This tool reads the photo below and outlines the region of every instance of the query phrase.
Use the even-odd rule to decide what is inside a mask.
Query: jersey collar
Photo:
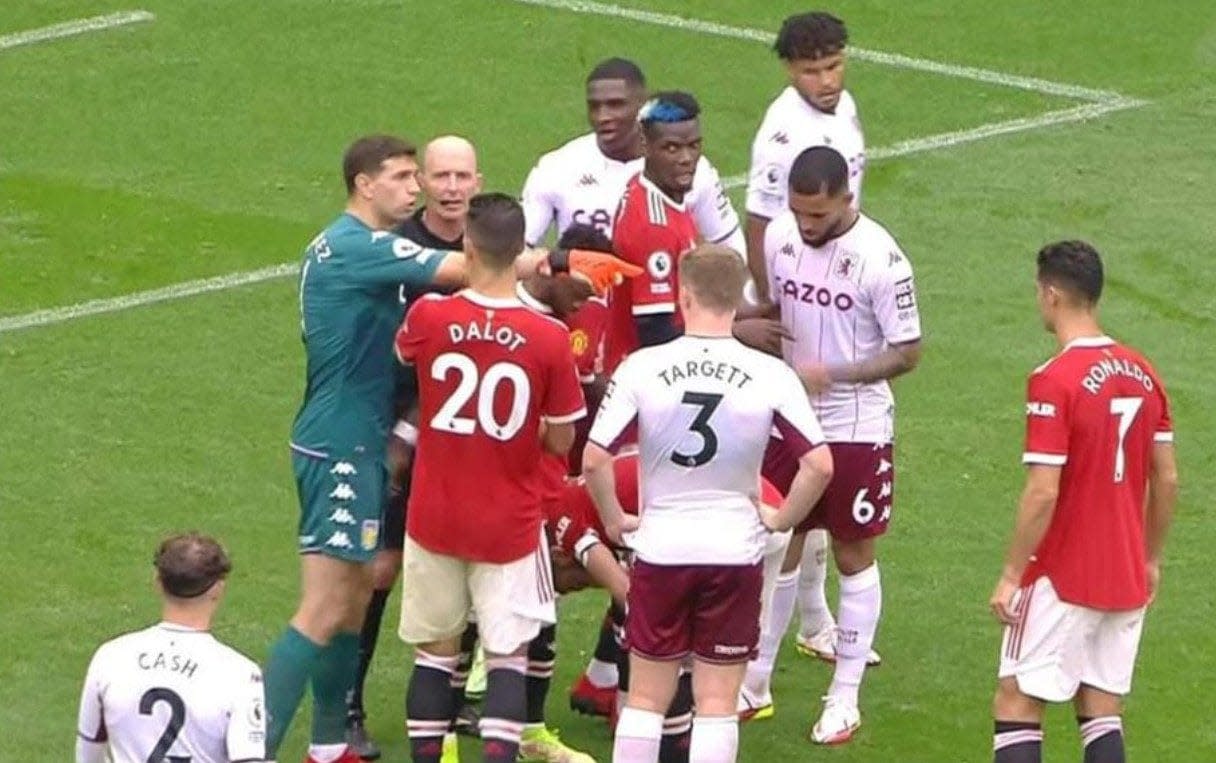
[[[162,621],[156,626],[160,629],[174,632],[187,633],[205,633],[208,631],[189,627],[176,623]]]
[[[465,288],[458,293],[467,300],[479,306],[493,309],[518,308],[524,306],[519,298],[496,298],[483,295],[469,288]]]
[[[643,171],[638,174],[639,184],[651,192],[661,197],[665,203],[682,212],[685,211],[685,203],[672,200],[668,195],[646,177]]]
[[[525,306],[547,315],[550,315],[554,312],[550,306],[540,301],[536,298],[527,290],[521,281],[517,286],[516,290],[519,301]]]
[[[1074,339],[1064,346],[1063,352],[1074,348],[1094,348],[1110,346],[1116,343],[1109,336],[1103,335],[1098,336],[1080,337]]]

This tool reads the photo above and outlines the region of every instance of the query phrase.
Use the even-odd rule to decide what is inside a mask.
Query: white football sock
[[[779,575],[773,595],[768,622],[762,624],[758,656],[748,664],[744,685],[751,696],[759,700],[770,697],[771,689],[771,676],[781,642],[791,622],[796,602],[799,571],[795,570]]]
[[[598,688],[615,687],[619,681],[618,670],[616,663],[602,661],[593,657],[586,668],[585,675],[589,683]]]
[[[614,737],[612,762],[617,763],[656,763],[660,752],[664,720],[663,714],[628,707],[624,707],[619,715]]]
[[[805,639],[825,629],[835,627],[835,622],[825,597],[825,584],[830,543],[827,531],[815,528],[807,533],[801,565],[801,571],[798,588],[798,599],[800,618],[800,633]]]
[[[696,716],[693,721],[688,763],[736,763],[739,740],[737,716],[731,716]]]
[[[881,613],[882,599],[881,584],[878,566],[876,562],[869,567],[853,575],[841,575],[839,617],[836,645],[836,661],[834,677],[829,691],[830,695],[844,699],[856,705],[860,686]]]

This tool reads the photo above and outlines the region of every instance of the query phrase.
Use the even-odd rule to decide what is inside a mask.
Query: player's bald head
[[[463,164],[475,172],[477,168],[477,157],[475,148],[470,141],[462,137],[454,135],[444,135],[435,138],[426,144],[423,154],[423,166],[425,171],[439,164]]]

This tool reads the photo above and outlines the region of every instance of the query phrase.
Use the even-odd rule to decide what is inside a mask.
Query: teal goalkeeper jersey
[[[446,253],[424,248],[391,232],[372,229],[347,212],[343,214],[310,243],[304,254],[299,283],[302,337],[306,353],[307,381],[304,398],[292,429],[292,449],[316,457],[383,456],[393,413],[393,397],[399,366],[393,351],[395,334],[405,314],[404,292],[416,293],[430,284]]]

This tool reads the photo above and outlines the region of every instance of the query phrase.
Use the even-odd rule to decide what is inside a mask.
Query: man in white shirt
[[[847,161],[837,150],[821,145],[804,150],[793,162],[789,175],[789,210],[767,225],[764,246],[770,287],[784,323],[796,339],[785,341],[784,358],[801,376],[833,454],[836,474],[819,503],[794,533],[783,569],[788,573],[797,569],[808,529],[827,529],[840,578],[840,606],[835,648],[835,673],[823,714],[812,730],[812,741],[831,745],[847,741],[860,724],[858,693],[881,610],[881,588],[874,544],[890,522],[894,487],[894,400],[888,380],[913,370],[920,360],[921,334],[912,267],[895,240],[882,226],[853,207]],[[789,622],[794,605],[793,588],[778,581],[769,625],[775,641],[761,646],[761,658],[748,674],[748,689],[768,693],[768,677],[779,641]],[[782,490],[794,473],[792,457],[776,439],[766,455],[765,476]]]
[[[157,585],[163,600],[161,623],[111,639],[96,651],[89,666],[79,707],[77,763],[144,763],[148,761],[190,761],[194,763],[246,763],[265,760],[265,713],[261,671],[256,664],[210,635],[211,622],[223,596],[230,562],[222,547],[210,537],[192,533],[169,537],[161,545],[154,559]]]
[[[758,641],[762,578],[761,565],[767,534],[795,526],[819,498],[833,473],[831,456],[797,375],[777,358],[743,346],[731,334],[747,276],[745,265],[731,250],[704,244],[679,261],[679,301],[686,333],[671,342],[633,352],[615,372],[591,431],[584,457],[584,474],[611,543],[627,542],[636,554],[628,594],[626,640],[630,650],[630,689],[615,731],[613,760],[617,763],[654,763],[659,757],[665,712],[674,696],[681,662],[691,656],[697,697],[688,759],[696,763],[728,763],[736,759],[738,744],[737,698],[744,671]],[[759,502],[760,472],[767,436],[774,427],[781,432],[796,470],[780,510]],[[636,426],[641,473],[639,517],[625,516],[615,490],[611,455]]]
[[[521,197],[527,222],[526,239],[532,246],[542,241],[552,225],[559,235],[573,223],[593,224],[611,237],[614,217],[628,181],[643,169],[643,141],[638,115],[647,98],[644,74],[633,61],[612,57],[595,66],[586,80],[586,106],[591,131],[542,156],[528,175]],[[693,186],[686,199],[702,240],[723,244],[744,256],[745,244],[738,217],[721,184],[718,170],[703,156],[696,165]]]
[[[788,173],[793,160],[807,147],[822,145],[835,147],[849,162],[849,187],[855,208],[859,208],[865,163],[865,141],[854,97],[845,88],[848,33],[843,21],[823,11],[788,16],[780,29],[774,47],[787,72],[789,84],[770,105],[754,139],[746,200],[746,234],[749,266],[755,280],[758,299],[763,303],[769,296],[769,284],[765,271],[763,247],[765,229],[772,219],[788,211]],[[798,575],[784,583],[798,586],[800,623],[797,641],[799,652],[830,661],[834,659],[835,620],[824,603],[828,548],[827,534],[817,529],[809,534]],[[757,717],[767,717],[772,707],[762,706]]]
[[[782,25],[773,48],[784,63],[790,83],[770,105],[754,138],[746,199],[746,235],[749,265],[761,299],[769,295],[769,286],[764,269],[763,243],[765,230],[771,220],[786,211],[788,203],[788,177],[791,164],[804,149],[819,145],[831,146],[845,156],[849,166],[849,187],[854,208],[859,208],[865,161],[864,137],[854,98],[844,87],[848,35],[844,22],[828,13],[812,12],[788,17]]]

